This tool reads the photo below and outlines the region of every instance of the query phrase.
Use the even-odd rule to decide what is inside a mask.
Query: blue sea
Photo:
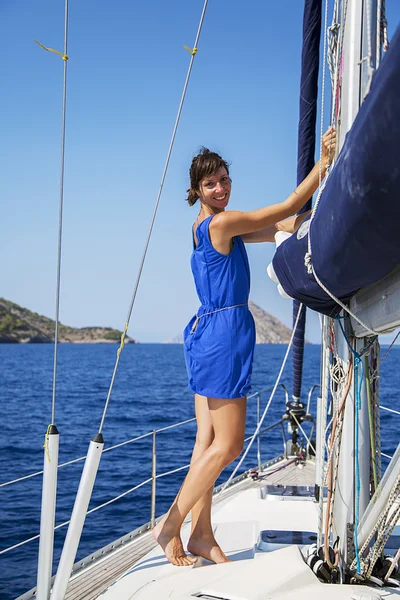
[[[126,346],[122,355],[103,430],[106,447],[194,416],[193,399],[188,387],[182,345],[140,344]],[[43,444],[47,426],[51,421],[53,345],[0,345],[0,483],[40,470],[43,464]],[[55,422],[60,432],[60,463],[86,454],[90,439],[98,430],[116,356],[116,345],[74,345],[64,344],[59,346],[56,411]],[[150,484],[87,517],[76,561],[150,520]],[[151,476],[152,441],[149,437],[103,454],[89,509],[124,492]],[[38,534],[39,529],[41,490],[41,475],[0,489],[0,550]],[[36,585],[36,568],[38,545],[36,540],[0,556],[0,599],[11,600]],[[157,434],[157,473],[163,473],[188,463],[195,438],[195,424],[191,423]],[[279,345],[259,345],[256,349],[252,383],[253,391],[273,386],[287,347]],[[79,463],[59,469],[56,524],[69,520],[83,464]],[[399,410],[400,367],[400,348],[395,346],[382,364],[381,379],[381,403]],[[165,513],[179,488],[185,473],[181,472],[158,479],[156,515]],[[305,399],[311,386],[319,381],[320,346],[306,344],[303,383]],[[397,446],[399,418],[384,412],[382,416],[382,451],[391,455]],[[262,441],[262,460],[283,452],[281,428],[275,428]],[[280,390],[272,402],[268,423],[278,421],[284,411],[284,396]],[[246,432],[251,435],[256,425],[256,401],[249,399]],[[66,531],[66,526],[55,532],[54,571],[57,565]],[[291,363],[289,359],[282,380],[290,391]],[[255,444],[244,467],[256,466]],[[266,404],[269,394],[263,394],[262,407]]]

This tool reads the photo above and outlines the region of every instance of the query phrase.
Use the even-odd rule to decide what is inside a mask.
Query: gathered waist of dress
[[[216,308],[204,305],[201,306],[200,309],[203,309],[207,312],[202,312],[196,315],[196,318],[190,332],[192,334],[194,333],[198,325],[200,319],[206,316],[221,312],[230,309],[234,309],[239,307],[248,306],[248,302],[243,303],[224,307]]]

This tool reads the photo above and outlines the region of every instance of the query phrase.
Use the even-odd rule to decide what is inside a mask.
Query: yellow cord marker
[[[45,439],[43,447],[44,448],[49,462],[51,462],[51,460],[49,450],[49,434],[51,427],[55,424],[49,424],[45,435]]]
[[[191,49],[187,46],[183,46],[184,48],[185,49],[193,56],[197,53],[198,49],[199,48],[195,47],[192,49]]]
[[[117,352],[117,356],[119,357],[124,347],[125,343],[125,337],[127,334],[129,326],[129,324],[130,323],[126,322],[124,331],[123,332],[121,335],[120,347],[119,348]]]
[[[69,57],[61,52],[57,50],[44,46],[43,44],[36,40],[33,41],[36,43],[45,50],[49,52],[54,53],[62,57],[63,60],[66,61],[70,58]]]

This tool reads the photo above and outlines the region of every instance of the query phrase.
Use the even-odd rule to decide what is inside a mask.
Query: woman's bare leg
[[[203,557],[216,563],[226,562],[229,560],[218,545],[215,539],[211,523],[211,510],[213,490],[213,486],[211,486],[192,508],[192,514],[191,533],[187,548],[194,555]],[[195,394],[195,406],[197,425],[197,432],[196,441],[193,452],[191,462],[192,465],[211,444],[214,438],[214,431],[208,405],[207,397]]]
[[[214,432],[214,439],[210,445],[192,464],[181,489],[166,516],[153,530],[154,537],[162,547],[169,561],[177,566],[193,564],[194,560],[184,554],[182,543],[179,534],[181,525],[189,512],[196,504],[213,486],[215,481],[223,469],[239,455],[243,446],[246,410],[246,398],[227,400],[208,398],[208,405]]]

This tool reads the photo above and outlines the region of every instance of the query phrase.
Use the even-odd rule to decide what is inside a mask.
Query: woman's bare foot
[[[222,550],[216,541],[213,535],[202,537],[191,536],[188,542],[188,551],[194,555],[202,557],[215,563],[231,562]]]
[[[197,562],[197,557],[189,557],[184,551],[182,542],[180,536],[171,530],[165,523],[165,519],[164,519],[154,527],[152,531],[152,534],[154,538],[162,548],[169,562],[177,566],[190,566]]]

